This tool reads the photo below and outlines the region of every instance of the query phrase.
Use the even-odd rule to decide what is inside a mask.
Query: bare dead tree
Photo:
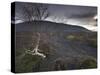
[[[22,6],[23,10],[23,15],[22,13],[23,17],[27,18],[28,22],[29,21],[35,20],[33,19],[34,13],[34,8],[32,4],[28,5],[24,5]]]
[[[45,55],[44,54],[39,52],[40,51],[41,51],[39,48],[40,37],[40,33],[37,32],[38,37],[37,40],[36,47],[35,45],[34,49],[30,50],[30,49],[23,48],[26,50],[25,53],[28,54],[40,56],[44,58],[47,56]]]
[[[40,4],[36,4],[34,8],[34,12],[35,10],[34,15],[35,20],[42,20],[46,19],[49,15],[48,8],[46,5]]]
[[[23,16],[21,16],[25,21],[27,18],[27,21],[42,20],[46,19],[49,15],[48,6],[43,4],[23,4],[25,5],[21,5],[22,10],[21,8],[22,11],[21,15]],[[20,16],[19,17],[20,19]]]

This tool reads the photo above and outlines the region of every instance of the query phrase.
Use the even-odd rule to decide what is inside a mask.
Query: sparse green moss
[[[29,54],[25,54],[25,57],[24,55],[22,59],[21,55],[26,52],[24,51],[26,50],[21,49],[17,49],[16,52],[16,69],[15,67],[16,71],[16,72],[20,73],[21,72],[27,72],[38,71],[40,67],[39,66],[41,62],[43,59],[39,56],[34,56]],[[40,44],[39,48],[41,51],[39,52],[41,52],[47,56],[48,56],[50,52],[50,48],[48,44]]]
[[[79,35],[72,34],[74,35],[69,35],[65,37],[67,40],[78,41],[83,41],[83,39],[84,41],[83,36]]]
[[[35,65],[35,64],[40,62],[42,59],[42,58],[38,56],[34,56],[29,54],[26,54],[23,58],[17,55],[16,57],[16,61],[15,64],[16,62],[15,66],[16,64],[15,70],[16,72],[20,73],[23,72],[21,73],[26,72],[32,72],[33,70],[33,65]],[[24,53],[24,52],[23,51],[23,53]]]
[[[90,39],[92,38],[88,39],[88,42],[91,47],[97,48],[97,39],[95,38]]]
[[[97,63],[96,60],[89,58],[91,59],[87,59],[83,61],[80,65],[81,70],[82,69],[86,69],[95,68],[97,67]]]
[[[74,39],[75,37],[76,36],[70,35],[65,38],[70,39]]]

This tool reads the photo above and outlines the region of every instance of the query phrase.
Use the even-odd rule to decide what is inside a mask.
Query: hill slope
[[[81,61],[86,59],[87,58],[92,58],[96,60],[97,50],[96,44],[97,42],[97,36],[96,32],[92,32],[82,27],[77,26],[73,26],[59,23],[56,23],[44,21],[36,21],[34,22],[28,22],[17,24],[16,25],[16,62],[17,60],[16,65],[17,63],[16,72],[17,72],[42,71],[47,71],[56,70],[55,67],[55,66],[58,61],[58,65],[60,61],[60,64],[63,63],[64,67],[68,67],[63,69],[78,69],[78,67],[77,67]],[[24,50],[23,46],[28,49],[33,49],[35,47],[38,37],[36,32],[39,32],[41,36],[40,37],[39,49],[40,49],[42,53],[44,53],[47,57],[45,59],[41,59],[35,56],[27,55],[25,55],[23,56],[25,50]],[[25,66],[26,62],[29,65]],[[22,64],[23,62],[23,66],[21,66]],[[60,68],[60,70],[64,70],[62,69]]]
[[[58,23],[46,21],[34,21],[32,22],[27,22],[16,24],[16,29],[17,33],[19,31],[28,31],[41,32],[71,32],[69,31],[73,32],[84,31],[86,32],[87,30],[88,32],[90,31],[84,28],[79,26],[75,26],[66,24]]]

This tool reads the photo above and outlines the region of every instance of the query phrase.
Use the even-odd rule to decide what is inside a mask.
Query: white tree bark
[[[37,33],[38,35],[37,43],[35,48],[32,50],[27,50],[26,48],[26,53],[28,54],[41,56],[41,57],[45,58],[46,56],[47,55],[43,55],[45,54],[38,52],[41,51],[38,47],[39,47],[40,37],[40,33]]]

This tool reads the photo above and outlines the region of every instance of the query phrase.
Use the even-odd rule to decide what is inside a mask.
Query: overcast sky
[[[94,17],[98,16],[97,15],[97,7],[87,6],[78,6],[74,5],[76,6],[72,5],[59,5],[55,4],[57,5],[51,4],[45,6],[49,7],[48,8],[48,10],[50,14],[50,16],[44,20],[46,20],[55,22],[69,24],[82,26],[91,30],[97,31],[97,26],[96,21]],[[16,17],[18,16],[22,17],[20,16],[23,15],[22,11],[24,10],[21,9],[21,5],[30,5],[30,3],[16,3],[16,10],[15,10],[17,13],[17,15],[15,15]],[[16,20],[16,22],[21,22],[18,20]],[[32,4],[33,6],[36,4]]]

